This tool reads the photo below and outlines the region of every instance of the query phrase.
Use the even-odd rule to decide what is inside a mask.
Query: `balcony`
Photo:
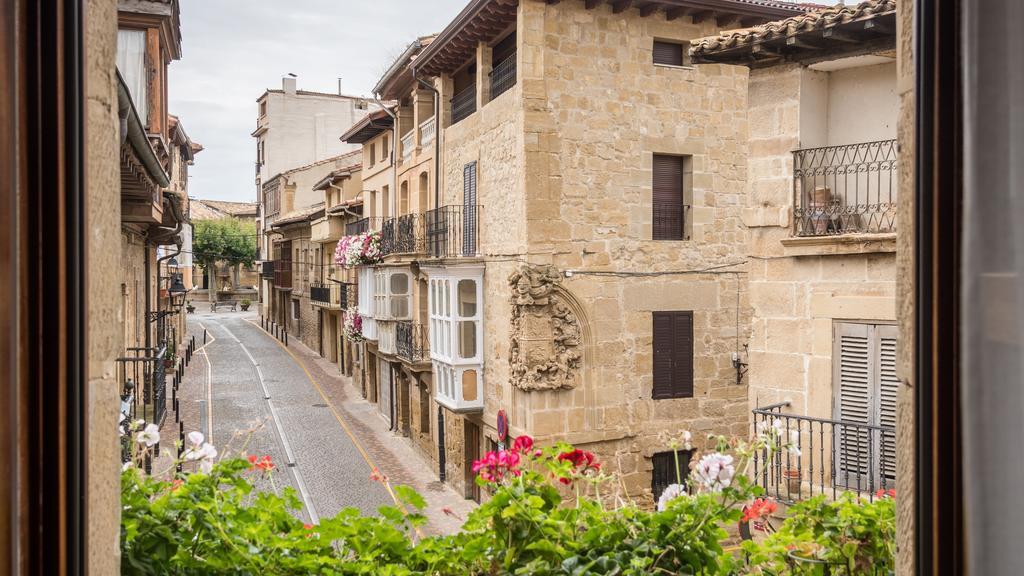
[[[888,233],[896,231],[897,197],[897,148],[895,139],[873,142],[799,150],[793,151],[794,171],[794,235],[799,236],[825,236],[858,233]]]
[[[415,129],[412,129],[401,138],[402,158],[403,162],[407,162],[412,156],[415,146]]]
[[[274,261],[262,261],[261,264],[261,277],[265,279],[273,279],[274,277],[275,266]]]
[[[292,260],[274,260],[273,263],[274,270],[273,279],[273,283],[276,288],[281,288],[288,289],[292,288]]]
[[[383,255],[400,254],[415,254],[424,252],[424,234],[423,217],[418,214],[409,214],[385,220],[381,228],[381,251]]]
[[[476,111],[476,88],[475,84],[471,84],[459,92],[451,99],[452,111],[452,124],[457,123],[471,115]]]
[[[430,358],[429,351],[429,340],[426,329],[423,325],[409,321],[400,321],[396,323],[395,332],[397,356],[411,363],[429,362]]]
[[[421,146],[426,146],[432,142],[436,136],[436,124],[435,117],[432,117],[420,124],[420,134]]]
[[[479,225],[482,206],[473,206],[467,207],[454,205],[441,207],[424,213],[426,252],[434,258],[472,257],[478,254]]]
[[[311,284],[309,292],[312,305],[327,309],[342,310],[348,308],[348,290],[346,285],[333,282],[315,282]]]
[[[380,217],[365,217],[361,219],[347,224],[346,223],[344,235],[349,236],[363,234],[380,229],[382,220]]]
[[[161,423],[166,412],[166,368],[164,360],[167,349],[166,344],[158,347],[128,347],[124,356],[116,359],[117,369],[116,375],[121,388],[121,411],[126,417],[127,423],[142,418],[148,423]]]
[[[687,240],[686,227],[686,219],[690,206],[679,203],[665,202],[652,202],[652,239],[657,240]]]
[[[754,455],[753,464],[754,481],[763,487],[767,495],[787,503],[822,494],[834,499],[842,491],[852,491],[872,499],[877,490],[894,488],[896,468],[896,432],[894,427],[874,425],[782,413],[788,402],[752,410],[755,428],[769,426],[776,422],[780,432],[774,456],[769,456],[767,451]],[[792,452],[783,447],[791,436],[799,439],[796,443],[799,453]]]
[[[500,62],[494,65],[490,73],[490,96],[492,100],[496,98],[503,93],[515,86],[517,78],[516,57],[516,53],[514,52]]]

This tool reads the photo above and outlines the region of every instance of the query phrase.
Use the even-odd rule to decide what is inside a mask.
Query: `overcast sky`
[[[254,172],[255,144],[250,134],[255,128],[257,113],[255,101],[267,88],[280,88],[281,77],[289,72],[298,75],[298,89],[331,92],[338,90],[338,77],[342,77],[342,92],[367,96],[385,69],[413,38],[442,30],[466,4],[466,0],[181,0],[182,58],[170,66],[170,113],[178,115],[191,138],[205,147],[190,170],[189,195],[200,198],[255,202]],[[817,0],[832,5],[836,0]]]
[[[268,88],[280,88],[281,77],[289,72],[298,75],[298,89],[336,93],[340,76],[344,93],[368,96],[384,70],[413,38],[440,31],[464,6],[468,0],[289,0],[181,0],[182,59],[170,64],[170,113],[179,116],[190,138],[206,147],[190,170],[189,195],[200,198],[255,202],[254,171],[255,143],[250,134],[255,128],[257,114],[256,99]]]

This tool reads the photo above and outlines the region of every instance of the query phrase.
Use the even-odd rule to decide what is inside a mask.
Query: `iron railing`
[[[370,218],[366,217],[347,224],[346,223],[345,232],[346,235],[351,236],[365,233],[369,231]]]
[[[443,258],[477,256],[478,251],[480,219],[482,211],[482,206],[473,206],[467,207],[456,205],[442,207],[429,211],[425,214],[426,244],[426,252],[435,258]]]
[[[514,52],[500,62],[494,65],[490,73],[490,98],[493,100],[506,91],[515,86],[517,78],[516,57],[516,53]]]
[[[348,293],[346,285],[333,282],[324,282],[314,281],[311,285],[309,291],[311,303],[318,306],[343,309],[348,308]]]
[[[794,233],[798,236],[822,236],[855,233],[883,233],[896,231],[898,151],[895,139],[872,142],[797,150],[793,152],[794,164]]]
[[[471,84],[458,93],[451,99],[452,111],[452,125],[471,115],[476,111],[476,88],[475,84]]]
[[[752,410],[755,429],[777,428],[778,433],[772,435],[777,443],[774,451],[765,450],[754,455],[753,462],[754,481],[763,487],[766,494],[784,502],[792,502],[808,497],[824,494],[834,499],[842,491],[853,491],[872,500],[877,490],[895,488],[896,458],[896,428],[783,413],[782,409],[788,406],[788,401]]]
[[[122,412],[125,413],[129,422],[139,418],[149,422],[161,423],[166,410],[166,374],[165,359],[167,348],[165,344],[158,347],[127,347],[125,356],[116,359],[118,380],[122,394]]]
[[[261,277],[267,279],[272,279],[274,276],[274,270],[275,270],[273,261],[265,261],[261,263]]]
[[[410,362],[422,362],[430,360],[429,349],[429,340],[425,326],[411,321],[400,321],[396,323],[395,332],[397,356]]]
[[[661,202],[652,202],[652,239],[657,240],[685,240],[689,238],[686,232],[686,218],[690,207],[681,203]]]
[[[424,246],[423,217],[418,214],[409,214],[386,220],[381,227],[381,255],[400,254],[411,254],[423,252]]]

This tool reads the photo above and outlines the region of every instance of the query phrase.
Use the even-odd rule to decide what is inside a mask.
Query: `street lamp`
[[[172,281],[168,291],[170,303],[173,308],[178,312],[184,304],[186,296],[188,291],[182,282],[182,273],[174,273],[172,277]]]

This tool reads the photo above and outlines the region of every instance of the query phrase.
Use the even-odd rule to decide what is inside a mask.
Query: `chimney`
[[[282,78],[282,89],[286,95],[295,95],[296,91],[296,78],[292,76],[287,76]]]

